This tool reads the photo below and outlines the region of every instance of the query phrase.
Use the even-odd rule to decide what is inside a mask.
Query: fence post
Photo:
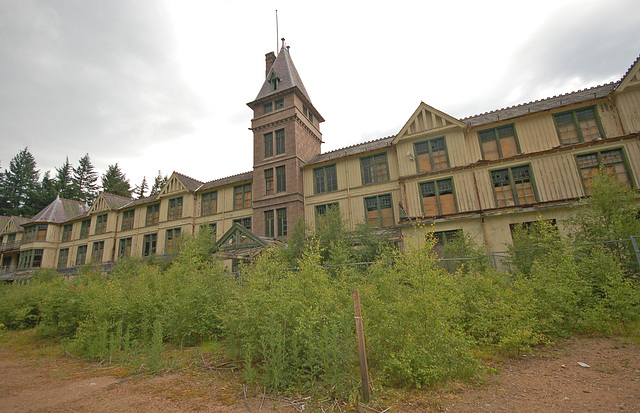
[[[353,296],[355,317],[358,346],[362,383],[363,401],[369,403],[370,395],[367,360],[362,319],[361,314],[359,294],[359,290],[353,290]]]
[[[638,263],[639,267],[640,265],[640,252],[637,241],[636,240],[637,236],[630,236],[633,247]]]

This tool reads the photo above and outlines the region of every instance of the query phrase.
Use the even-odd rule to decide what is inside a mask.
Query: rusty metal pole
[[[362,318],[361,313],[359,293],[358,290],[354,290],[353,295],[355,318],[358,347],[359,358],[361,374],[363,399],[365,403],[369,402],[370,396],[370,391],[367,360]]]

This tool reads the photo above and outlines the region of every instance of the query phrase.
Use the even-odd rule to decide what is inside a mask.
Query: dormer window
[[[277,76],[275,72],[276,71],[272,71],[268,79],[270,86],[271,91],[275,91],[278,90],[279,83],[280,79]]]

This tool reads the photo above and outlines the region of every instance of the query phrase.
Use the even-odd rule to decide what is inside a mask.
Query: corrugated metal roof
[[[375,150],[391,146],[395,135],[374,140],[362,143],[335,150],[317,155],[310,160],[306,165],[316,164],[332,160]]]
[[[57,223],[68,221],[89,210],[88,206],[81,202],[58,197],[56,199],[42,210],[35,216],[28,221],[29,224],[38,222]]]
[[[608,84],[598,86],[544,99],[480,114],[462,119],[461,121],[472,127],[499,121],[506,120],[534,113],[562,107],[565,106],[605,97],[613,91],[618,82],[613,82]]]
[[[205,183],[200,187],[198,188],[198,192],[218,187],[238,182],[249,180],[253,178],[253,171],[247,172],[219,179],[210,181]]]

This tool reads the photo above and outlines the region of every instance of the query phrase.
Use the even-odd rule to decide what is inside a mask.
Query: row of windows
[[[270,113],[275,110],[279,110],[284,108],[284,99],[281,98],[271,102],[265,103],[264,106],[263,104],[264,114]]]
[[[497,207],[506,207],[518,205],[527,205],[537,202],[531,170],[529,164],[490,171],[495,202]],[[595,175],[599,174],[602,167],[613,177],[627,186],[631,186],[629,175],[626,169],[622,149],[614,149],[576,156],[576,161],[587,192]],[[428,217],[452,214],[458,212],[452,177],[438,180],[420,183],[419,188],[424,216]],[[391,195],[385,195],[364,198],[367,221],[374,226],[383,227],[393,225],[393,218],[391,204]],[[325,215],[328,209],[332,207],[338,207],[336,203],[315,206],[316,217]]]
[[[36,224],[38,225],[32,225],[24,228],[22,243],[28,243],[36,241],[46,241],[47,224]]]

